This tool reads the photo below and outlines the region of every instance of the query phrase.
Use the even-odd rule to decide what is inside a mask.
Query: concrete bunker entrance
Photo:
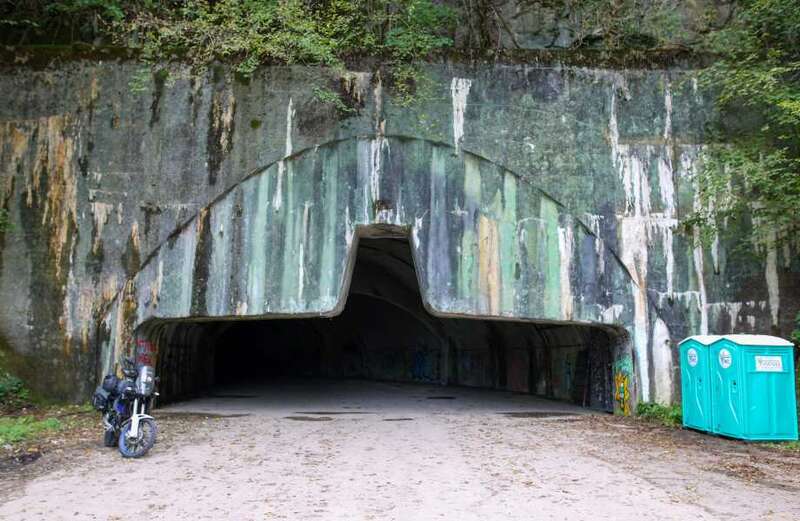
[[[244,383],[261,385],[292,379],[294,383],[322,379],[357,379],[487,388],[530,394],[609,412],[613,410],[612,349],[620,333],[613,328],[571,323],[519,322],[469,318],[444,318],[431,315],[424,307],[408,242],[405,238],[360,239],[347,301],[341,313],[335,317],[291,318],[257,320],[167,321],[147,325],[144,332],[158,347],[158,369],[161,379],[161,394],[166,401],[200,395],[216,386],[233,386]]]

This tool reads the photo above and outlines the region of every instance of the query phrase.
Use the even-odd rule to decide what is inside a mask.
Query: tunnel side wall
[[[676,341],[692,333],[771,332],[788,336],[799,302],[797,246],[756,256],[735,250],[723,241],[713,247],[696,246],[691,238],[673,232],[678,219],[694,207],[693,183],[711,110],[690,69],[608,70],[555,64],[444,64],[423,66],[433,88],[410,106],[397,103],[384,73],[368,66],[342,74],[311,67],[267,67],[241,83],[223,66],[198,75],[180,64],[157,65],[143,88],[131,88],[133,78],[142,78],[143,64],[86,60],[47,66],[2,66],[0,88],[9,98],[0,108],[0,199],[14,227],[0,236],[0,340],[4,364],[47,395],[81,400],[119,352],[130,349],[137,326],[152,316],[234,315],[325,313],[340,307],[347,271],[347,241],[360,225],[399,224],[410,231],[423,293],[432,311],[444,314],[564,320],[587,320],[620,325],[630,333],[630,344],[618,352],[615,372],[637,400],[670,402],[678,396]],[[316,84],[336,90],[354,111],[343,113],[313,96]],[[353,204],[326,204],[330,197]],[[301,262],[312,251],[316,264]]]

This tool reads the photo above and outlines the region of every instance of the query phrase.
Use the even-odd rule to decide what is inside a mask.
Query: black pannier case
[[[116,390],[119,380],[115,375],[109,374],[104,377],[102,385],[102,389],[109,393],[113,392]]]
[[[95,392],[92,398],[92,405],[96,410],[102,411],[106,409],[109,399],[110,393],[101,387],[98,387]]]

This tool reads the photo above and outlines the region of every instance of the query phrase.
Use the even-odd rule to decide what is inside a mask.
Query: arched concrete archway
[[[320,317],[340,315],[345,305],[359,238],[389,234],[408,237],[422,301],[431,316],[481,318],[497,320],[609,324],[628,329],[632,341],[614,347],[615,373],[625,391],[617,409],[628,411],[636,396],[636,384],[649,385],[648,324],[640,322],[650,306],[645,291],[630,291],[637,284],[618,257],[564,207],[518,175],[487,160],[440,143],[403,137],[378,136],[338,141],[302,151],[254,173],[223,194],[177,230],[150,255],[115,300],[104,321],[101,362],[106,368],[121,350],[130,348],[136,330],[150,321]]]
[[[430,314],[423,305],[407,239],[392,238],[361,239],[345,307],[337,316],[312,318],[151,320],[139,327],[140,356],[151,356],[151,347],[158,351],[158,370],[162,380],[162,398],[168,400],[191,396],[223,384],[222,394],[230,394],[232,388],[247,394],[291,378],[353,378],[489,388],[539,395],[601,410],[613,411],[616,390],[612,372],[614,353],[627,338],[624,330],[608,326],[561,322],[494,320],[443,317]],[[618,400],[620,410],[625,410],[625,400]]]

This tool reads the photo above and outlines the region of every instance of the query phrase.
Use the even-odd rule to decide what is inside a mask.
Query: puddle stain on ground
[[[296,411],[295,414],[324,416],[329,415],[363,415],[376,414],[375,412],[355,411]]]
[[[569,419],[579,420],[581,418],[573,413],[553,411],[523,411],[519,412],[499,412],[498,414],[511,418],[539,418],[562,417],[569,417]]]
[[[157,416],[168,418],[183,418],[188,419],[197,418],[201,419],[206,418],[210,419],[215,418],[238,418],[251,416],[251,413],[227,414],[199,412],[168,411],[167,411],[156,411]]]
[[[414,418],[387,418],[382,420],[383,421],[389,422],[400,421],[414,421]]]
[[[287,416],[283,418],[285,419],[297,421],[330,421],[334,418],[323,416]]]
[[[237,399],[247,399],[258,398],[258,395],[246,394],[209,394],[208,397],[213,398]]]

